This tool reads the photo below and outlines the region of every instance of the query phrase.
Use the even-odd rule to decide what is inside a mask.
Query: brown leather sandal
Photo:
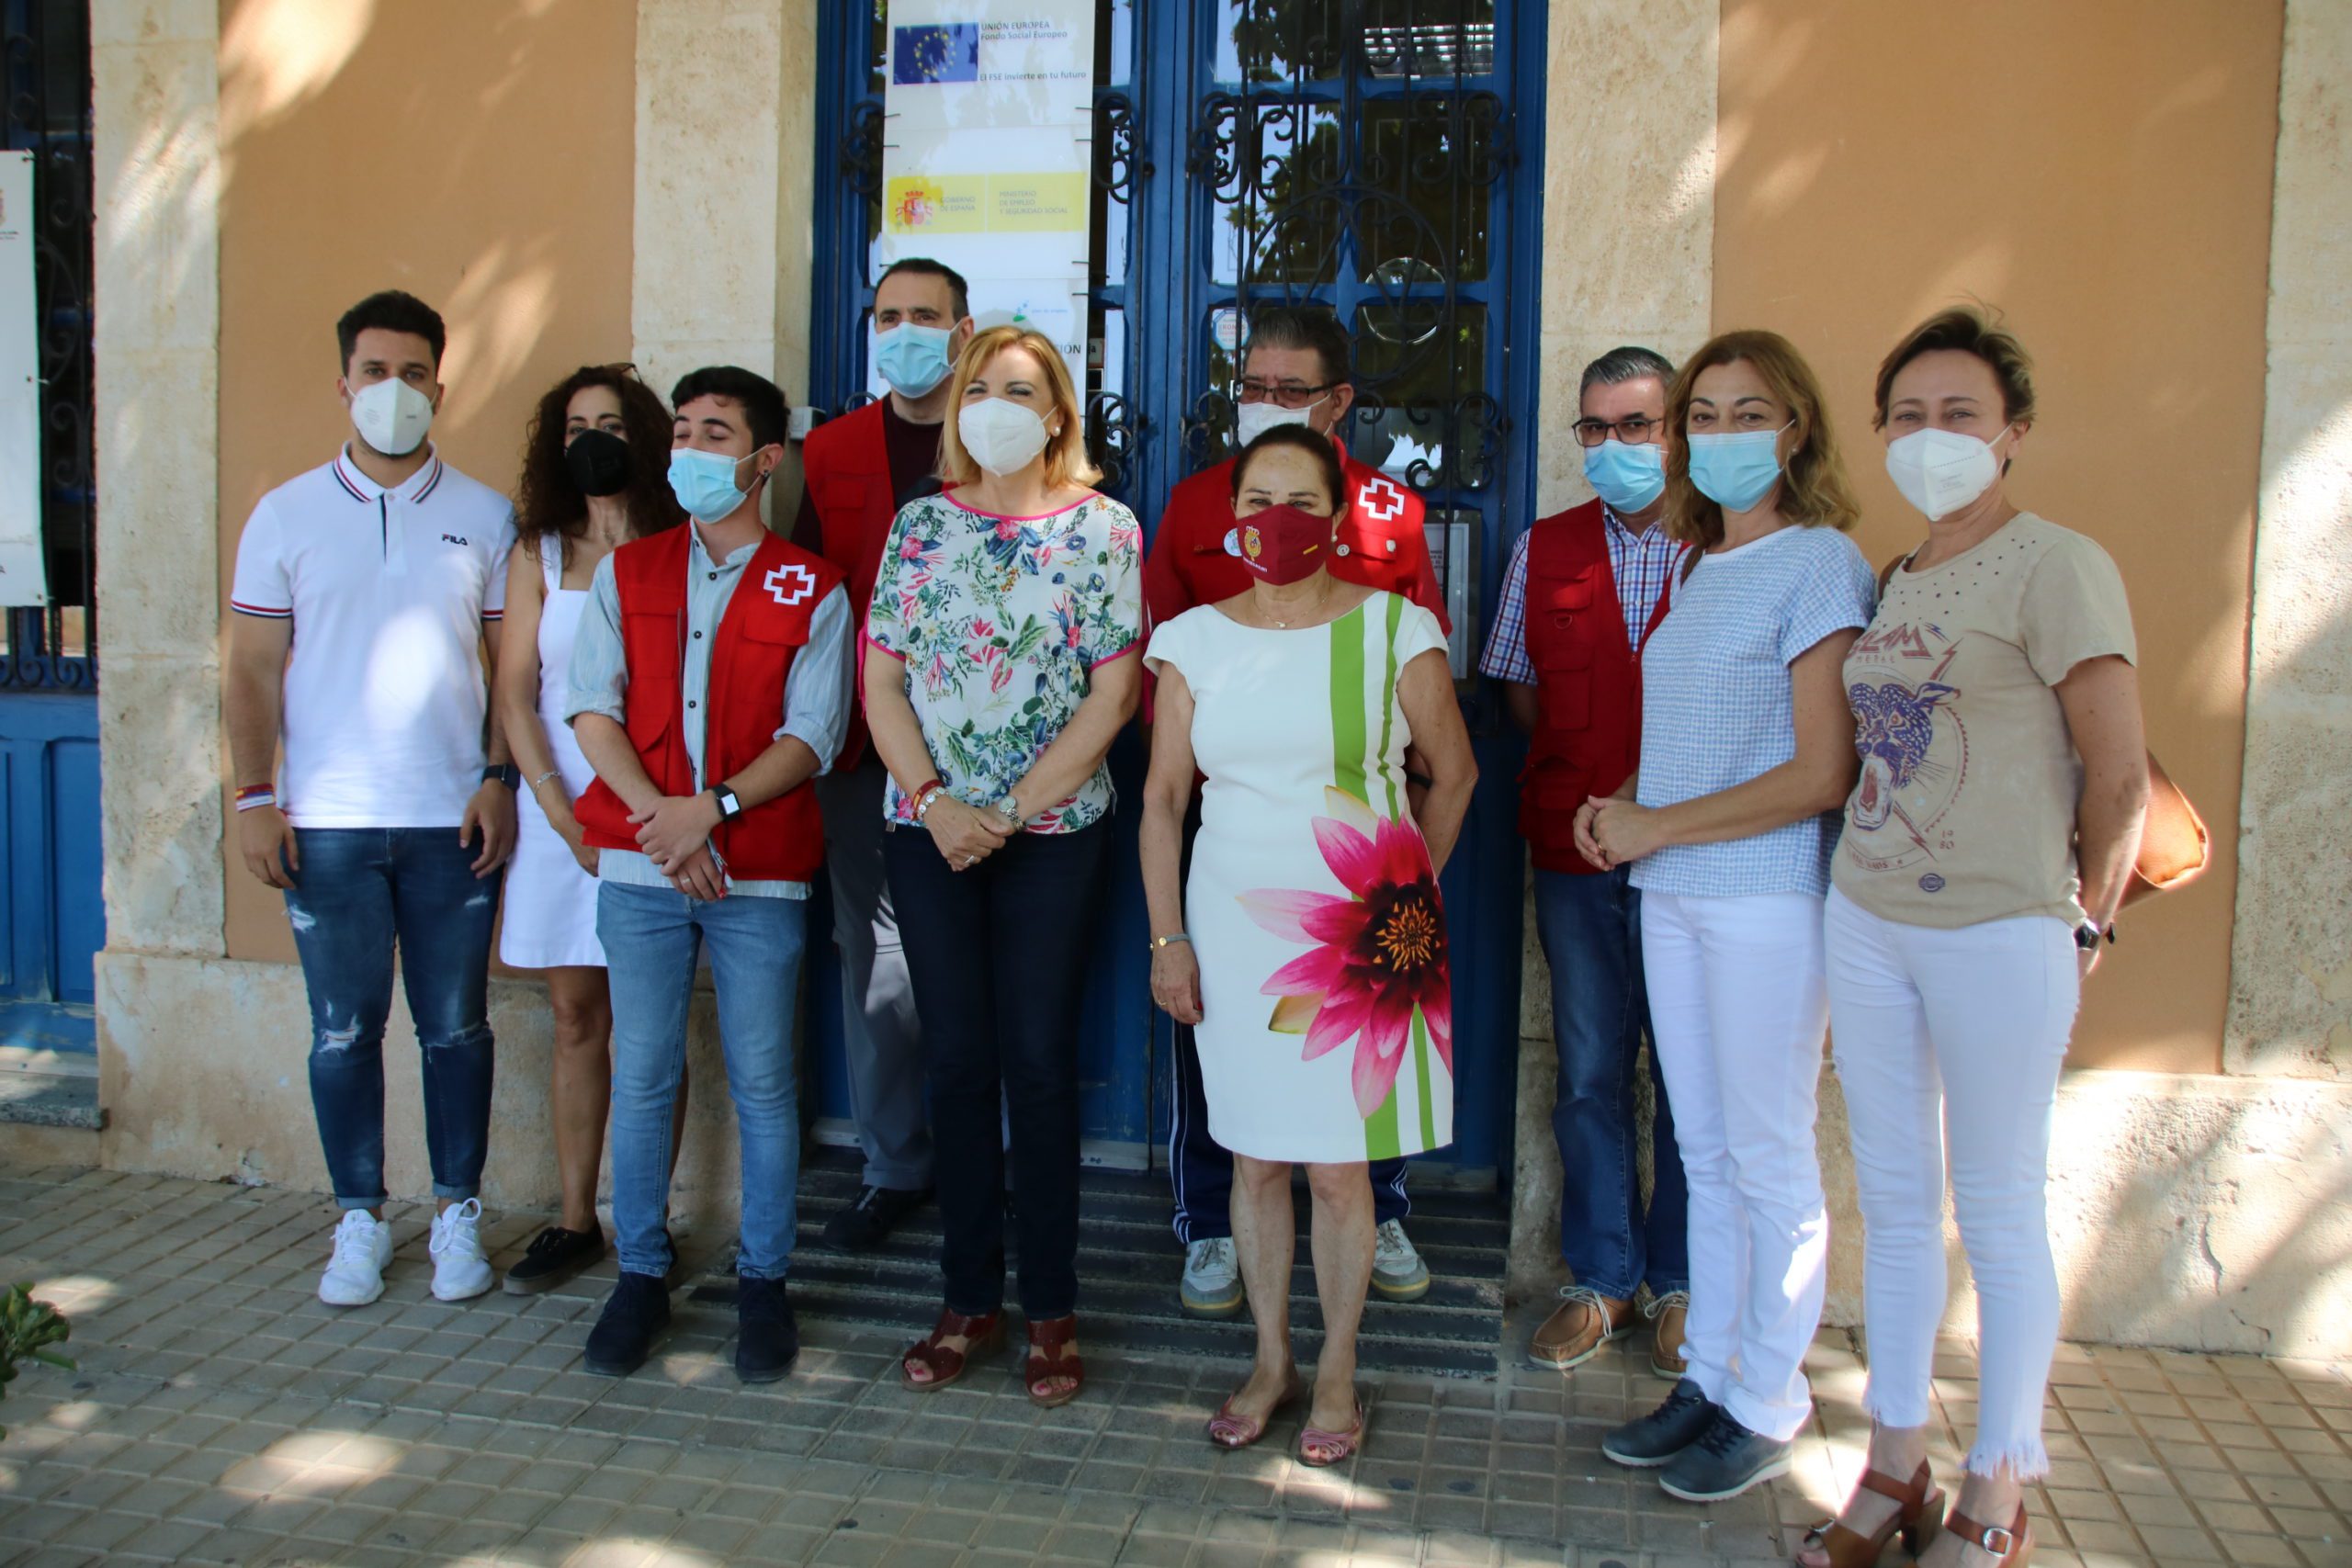
[[[1005,1328],[1001,1311],[972,1317],[948,1310],[943,1312],[930,1336],[910,1347],[901,1358],[901,1385],[916,1392],[933,1392],[958,1382],[966,1372],[969,1357],[999,1350],[1004,1343]],[[941,1346],[940,1340],[950,1337],[966,1339],[966,1348],[960,1350]],[[918,1379],[910,1371],[918,1365],[929,1372],[929,1378]]]
[[[1908,1485],[1875,1469],[1865,1469],[1858,1486],[1896,1502],[1898,1510],[1868,1537],[1833,1518],[1808,1531],[1803,1548],[1825,1551],[1830,1568],[1875,1568],[1891,1541],[1899,1532],[1908,1551],[1915,1559],[1944,1524],[1948,1498],[1932,1482],[1929,1465],[1923,1460]]]
[[[1082,1360],[1078,1353],[1065,1349],[1075,1336],[1077,1320],[1074,1314],[1053,1320],[1031,1321],[1025,1327],[1030,1348],[1024,1363],[1024,1387],[1030,1401],[1040,1407],[1054,1408],[1071,1403],[1082,1390],[1085,1373]],[[1057,1393],[1041,1393],[1038,1385],[1046,1379],[1070,1379],[1069,1387]]]
[[[2035,1544],[2026,1506],[2020,1503],[2011,1524],[2006,1528],[1984,1525],[1954,1509],[1948,1514],[1943,1529],[1980,1550],[1997,1555],[1996,1568],[2027,1568]]]

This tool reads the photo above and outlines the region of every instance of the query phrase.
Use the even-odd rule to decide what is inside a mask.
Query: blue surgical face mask
[[[1690,479],[1698,491],[1728,512],[1747,512],[1759,503],[1781,476],[1782,467],[1777,452],[1777,439],[1789,426],[1778,430],[1689,435]]]
[[[688,447],[673,450],[668,471],[668,479],[680,506],[696,521],[709,525],[731,514],[746,501],[748,492],[735,487],[735,474],[743,459]]]
[[[909,398],[921,398],[937,387],[949,374],[951,364],[949,348],[953,330],[904,322],[876,335],[876,366],[886,381],[898,392]]]
[[[1589,483],[1607,506],[1621,515],[1638,512],[1655,502],[1664,490],[1663,447],[1656,443],[1629,445],[1611,437],[1599,446],[1583,449],[1583,470]]]

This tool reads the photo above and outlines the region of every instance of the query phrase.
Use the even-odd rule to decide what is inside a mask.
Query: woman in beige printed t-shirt
[[[1844,664],[1862,765],[1834,861],[1825,940],[1834,1052],[1848,1103],[1865,1236],[1871,1466],[1840,1520],[1809,1537],[1800,1565],[1871,1563],[1899,1529],[1917,1541],[1945,1528],[1919,1560],[1933,1568],[2018,1562],[2031,1547],[2022,1487],[2050,1470],[2040,1425],[2060,1310],[2043,1201],[2055,1089],[2080,994],[2133,865],[2148,792],[2133,635],[2120,574],[2098,544],[2011,504],[2003,483],[2034,419],[2030,365],[2018,342],[1973,308],[1940,311],[1906,336],[1879,368],[1875,417],[1897,490],[1929,520],[1927,538],[1890,575],[1875,617]],[[1955,1211],[1980,1303],[1978,1428],[1949,1516],[1926,1466],[1932,1358],[1946,1296],[1940,1218],[1947,1133]]]

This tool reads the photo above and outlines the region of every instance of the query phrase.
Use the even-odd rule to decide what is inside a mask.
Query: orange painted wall
[[[2282,19],[2280,0],[1981,0],[1966,6],[1893,5],[1882,0],[1724,0],[1722,17],[1713,316],[1716,328],[1766,326],[1789,334],[1823,376],[1865,505],[1860,543],[1879,562],[1916,541],[1925,526],[1892,490],[1868,418],[1875,364],[1902,333],[1933,309],[1968,294],[2000,306],[2037,361],[2041,421],[2009,479],[2013,500],[2104,543],[2119,560],[2135,611],[2151,744],[2213,825],[2216,860],[2202,883],[2132,912],[2087,995],[2072,1059],[2076,1065],[2216,1072],[2228,985],[2253,533],[2264,393],[2267,249]]]
[[[331,457],[349,431],[335,379],[334,319],[378,288],[405,288],[440,309],[451,332],[442,374],[448,389],[433,437],[453,465],[501,491],[514,484],[525,422],[537,396],[578,364],[630,356],[635,7],[599,0],[227,0],[221,9],[220,508],[223,604],[237,539],[255,500],[277,483]],[[283,904],[232,858],[228,870],[228,947],[232,957],[292,958]]]

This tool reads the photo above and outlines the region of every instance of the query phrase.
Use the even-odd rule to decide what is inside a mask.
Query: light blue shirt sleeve
[[[588,600],[580,617],[570,665],[564,718],[568,724],[583,713],[596,713],[617,723],[626,723],[625,696],[628,682],[625,649],[619,627],[619,605],[611,554],[595,567]]]
[[[784,721],[775,739],[794,738],[808,745],[819,761],[819,774],[829,773],[844,739],[851,703],[853,624],[846,585],[837,585],[820,604],[811,618],[809,640],[795,658],[786,680]],[[579,698],[578,675],[581,667],[575,644],[575,701]],[[582,639],[590,615],[582,615]]]
[[[1488,678],[1526,684],[1535,684],[1538,679],[1525,647],[1525,602],[1528,558],[1532,529],[1523,531],[1515,544],[1506,570],[1496,615],[1480,663],[1480,672]]]

